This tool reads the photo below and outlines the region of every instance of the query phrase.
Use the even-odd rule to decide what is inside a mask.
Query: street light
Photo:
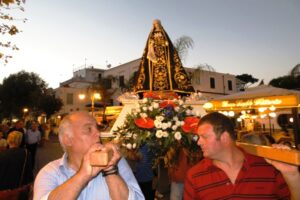
[[[98,100],[96,99],[100,100],[101,98],[101,97],[100,93],[92,93],[90,99],[91,97],[91,112],[93,117],[94,115],[94,111],[95,105],[94,107],[95,100]],[[79,96],[78,96],[80,100],[84,100],[86,97],[86,95],[84,94],[79,94]]]
[[[28,108],[23,108],[23,117],[25,121],[25,117],[28,111],[29,111]]]

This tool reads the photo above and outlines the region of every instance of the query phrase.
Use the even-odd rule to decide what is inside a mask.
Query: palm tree
[[[181,36],[181,37],[175,40],[174,43],[174,48],[176,49],[181,60],[184,61],[187,55],[189,49],[194,47],[194,42],[192,38],[188,36]]]

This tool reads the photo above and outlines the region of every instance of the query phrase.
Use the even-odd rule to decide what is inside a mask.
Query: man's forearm
[[[80,194],[80,193],[87,183],[88,181],[78,174],[75,174],[74,176],[61,185],[59,186],[51,192],[48,198],[48,200],[59,200],[63,199],[66,200],[76,200]]]
[[[296,200],[300,199],[300,174],[298,173],[294,175],[288,174],[290,175],[284,175],[283,173],[283,176],[289,188],[291,194],[291,198],[292,200]]]
[[[112,200],[127,200],[129,195],[129,190],[127,185],[122,178],[122,177],[117,174],[112,174],[107,176],[106,175],[105,179],[109,189],[110,196]]]

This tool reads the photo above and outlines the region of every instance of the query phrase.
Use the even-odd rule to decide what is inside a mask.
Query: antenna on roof
[[[105,63],[106,61],[106,66],[107,68],[111,68],[111,64],[108,64],[108,61],[106,59]]]

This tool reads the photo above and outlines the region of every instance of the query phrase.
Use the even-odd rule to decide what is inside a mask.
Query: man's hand
[[[104,149],[104,147],[102,144],[98,143],[92,145],[88,151],[84,156],[79,170],[78,173],[87,181],[91,180],[94,177],[100,173],[105,167],[92,166],[90,160],[90,154],[96,151],[98,151]]]
[[[288,175],[286,176],[293,175],[297,175],[299,173],[297,165],[294,165],[282,162],[269,159],[265,159],[268,163],[272,165],[284,175]],[[281,149],[285,149],[292,150],[288,146],[280,144],[273,144],[272,147],[274,148]]]
[[[111,168],[111,167],[117,165],[117,164],[121,158],[122,157],[118,146],[116,144],[112,143],[106,143],[101,150],[109,150],[107,151],[111,150],[113,153],[112,157],[107,166],[104,168],[102,169],[107,170]]]

